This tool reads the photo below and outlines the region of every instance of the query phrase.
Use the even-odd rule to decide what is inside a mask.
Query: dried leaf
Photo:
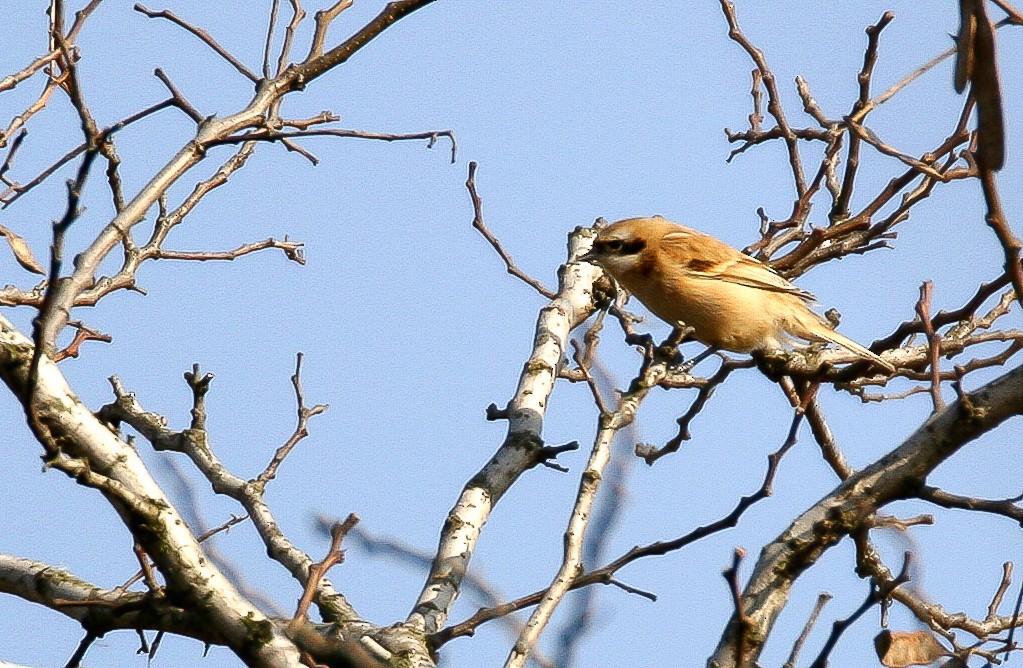
[[[972,74],[974,58],[974,39],[976,32],[976,17],[973,11],[973,0],[959,0],[960,26],[956,39],[956,62],[954,83],[955,89],[958,93],[964,92]]]
[[[910,632],[884,630],[874,638],[876,652],[881,663],[888,668],[905,668],[909,666],[929,664],[948,654],[947,650],[937,641],[933,634],[925,630]]]
[[[28,245],[23,238],[4,226],[0,226],[0,235],[6,238],[11,249],[18,263],[26,270],[44,276],[46,272],[35,259]]]
[[[976,152],[978,166],[995,171],[1000,170],[1004,163],[1004,126],[1003,109],[996,57],[995,32],[986,11],[986,0],[974,0],[974,13],[976,21],[976,32],[974,42],[974,57],[971,77],[973,93],[977,102],[978,124],[978,146]]]

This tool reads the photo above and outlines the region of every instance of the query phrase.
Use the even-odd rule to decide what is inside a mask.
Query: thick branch
[[[937,412],[898,448],[873,464],[851,476],[823,499],[805,512],[780,536],[764,548],[743,595],[744,608],[754,628],[749,637],[755,641],[749,648],[753,660],[758,655],[777,617],[786,604],[793,582],[831,547],[858,528],[879,508],[894,500],[913,496],[933,469],[972,440],[995,428],[1010,417],[1023,413],[1023,367],[1018,367]],[[736,666],[734,637],[738,630],[733,619],[708,665],[718,668]]]
[[[169,632],[216,644],[224,644],[224,638],[217,633],[216,627],[206,624],[200,616],[169,603],[166,599],[156,598],[144,593],[126,591],[122,589],[104,589],[51,565],[0,553],[0,593],[12,595],[33,603],[47,607],[81,623],[84,627],[99,633],[120,629],[145,629]]]
[[[241,596],[227,578],[206,559],[198,542],[176,509],[152,477],[134,448],[122,440],[74,395],[57,366],[44,356],[35,356],[36,364],[33,369],[33,344],[4,318],[0,316],[0,377],[26,409],[28,421],[41,431],[40,440],[47,449],[49,463],[72,476],[81,484],[98,489],[111,503],[167,579],[168,587],[195,607],[206,623],[218,629],[234,652],[251,666],[293,668],[298,665],[298,653],[293,644],[253,605]],[[254,633],[260,641],[254,642]]]
[[[428,578],[408,621],[429,635],[441,629],[460,590],[462,581],[483,527],[493,508],[510,486],[527,470],[539,463],[544,456],[541,434],[548,398],[558,377],[558,371],[567,352],[569,333],[591,316],[595,308],[591,293],[600,271],[592,264],[569,262],[560,273],[560,286],[555,298],[541,310],[537,323],[532,354],[526,363],[514,396],[503,415],[510,422],[507,437],[495,454],[467,484],[448,516]],[[579,227],[570,237],[569,258],[576,258],[589,249],[595,231]]]

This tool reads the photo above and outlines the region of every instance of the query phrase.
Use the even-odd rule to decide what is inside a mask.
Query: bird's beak
[[[592,249],[586,253],[578,258],[577,261],[582,262],[586,262],[592,264],[599,265],[596,250]]]

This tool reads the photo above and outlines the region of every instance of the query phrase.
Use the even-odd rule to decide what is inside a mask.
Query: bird
[[[809,308],[816,297],[792,284],[768,266],[709,235],[656,216],[620,220],[599,231],[590,250],[579,259],[599,266],[659,318],[672,325],[690,327],[694,338],[711,347],[739,353],[783,349],[793,344],[796,339],[835,344],[893,373],[897,370],[892,364],[858,343],[835,331],[824,318]]]

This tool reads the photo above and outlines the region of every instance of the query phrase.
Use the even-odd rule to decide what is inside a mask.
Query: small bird
[[[590,251],[579,259],[598,265],[661,319],[675,326],[685,325],[692,328],[694,338],[707,345],[735,352],[747,352],[782,348],[798,339],[836,344],[894,373],[895,367],[863,346],[833,330],[823,318],[808,307],[815,299],[811,294],[798,288],[761,262],[708,235],[659,217],[622,219],[600,231]]]

